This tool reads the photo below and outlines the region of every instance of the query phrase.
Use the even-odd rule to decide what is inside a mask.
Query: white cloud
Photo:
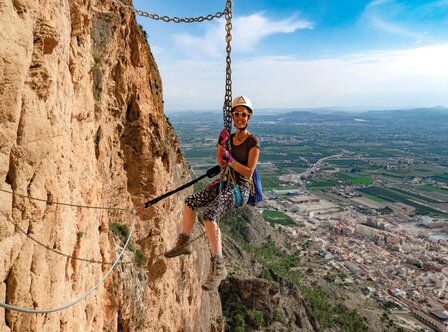
[[[237,18],[235,21],[235,27],[234,36],[235,48],[240,50],[249,51],[254,48],[259,41],[270,35],[278,33],[291,33],[301,29],[308,29],[312,28],[312,24],[309,21],[297,19],[297,16],[293,16],[287,19],[275,22],[271,21],[259,13],[245,17]]]
[[[371,15],[369,18],[371,24],[376,28],[384,32],[411,38],[417,40],[421,40],[425,34],[417,32],[414,30],[393,22],[387,21],[379,16],[375,15]]]
[[[398,35],[406,37],[410,37],[418,40],[421,38],[421,34],[399,23],[390,20],[390,14],[396,10],[396,5],[393,1],[387,0],[374,0],[367,5],[365,10],[363,14],[361,15],[360,20],[363,24],[368,23],[373,27],[378,30],[392,34]],[[384,17],[389,17],[389,20]]]
[[[248,60],[235,60],[233,64],[233,94],[244,94],[250,96],[255,106],[260,108],[275,107],[321,107],[344,106],[387,107],[410,107],[439,105],[448,106],[448,67],[445,60],[448,56],[448,43],[435,46],[384,52],[373,52],[342,57],[306,61],[291,57],[264,57]],[[197,109],[218,109],[222,107],[224,92],[224,66],[220,61],[200,62],[191,60],[164,65],[159,65],[164,80],[165,102],[166,110]]]
[[[295,15],[279,21],[273,21],[266,17],[261,13],[248,16],[237,17],[232,20],[232,48],[239,51],[246,52],[253,50],[262,39],[268,36],[279,33],[291,33],[301,29],[312,29],[311,22],[300,19]],[[225,48],[225,19],[219,19],[205,26],[205,33],[201,36],[195,36],[185,33],[178,34],[173,36],[174,42],[178,49],[183,52],[188,56],[193,58],[216,57],[220,55]]]
[[[419,4],[403,2],[399,2],[391,0],[374,0],[367,5],[362,15],[360,16],[359,23],[363,25],[369,24],[373,28],[379,32],[384,32],[388,34],[407,38],[412,40],[418,44],[425,42],[434,43],[428,31],[423,30],[425,25],[430,17],[434,16],[435,13],[442,15],[447,12],[447,8],[448,0],[429,1]]]

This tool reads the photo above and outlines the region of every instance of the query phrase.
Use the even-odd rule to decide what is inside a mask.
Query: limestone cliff
[[[0,190],[0,263],[0,302],[31,309],[54,308],[77,299],[94,285],[110,266],[67,258],[59,253],[106,262],[114,261],[119,244],[110,231],[110,225],[130,225],[130,213],[125,211],[87,208],[50,203],[55,202],[102,207],[128,208],[168,191],[189,180],[188,167],[179,149],[175,133],[163,113],[162,86],[157,67],[148,45],[131,12],[115,5],[112,1],[94,0],[37,1],[33,0],[0,0]],[[199,249],[190,257],[167,261],[161,254],[174,243],[181,216],[181,204],[186,191],[163,201],[152,207],[138,220],[132,239],[134,251],[140,250],[146,259],[142,268],[131,262],[117,267],[116,272],[86,299],[68,309],[49,314],[27,314],[0,308],[0,331],[204,331],[221,329],[219,318],[221,309],[219,298],[200,292],[200,283],[204,278],[208,267],[207,246],[202,238],[194,243]],[[38,201],[11,194],[6,191],[42,199]],[[128,251],[124,260],[133,261],[133,255]]]

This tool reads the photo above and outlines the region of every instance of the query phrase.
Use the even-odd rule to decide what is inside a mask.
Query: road
[[[344,151],[344,152],[335,155],[329,156],[322,158],[319,160],[312,166],[304,172],[299,174],[300,177],[308,177],[311,173],[315,171],[315,170],[320,164],[326,160],[331,159],[342,157],[348,153]]]

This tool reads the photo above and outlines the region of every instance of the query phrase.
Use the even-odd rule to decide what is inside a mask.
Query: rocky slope
[[[55,202],[126,209],[168,191],[189,180],[189,170],[179,149],[176,136],[163,111],[161,80],[149,47],[131,12],[118,7],[112,1],[94,0],[46,1],[24,0],[0,0],[0,174],[0,246],[0,302],[26,308],[43,309],[54,308],[77,299],[93,287],[110,265],[89,263],[65,257],[57,253],[109,262],[114,261],[119,243],[110,232],[110,225],[131,225],[129,211],[93,209],[50,203]],[[132,239],[133,247],[147,259],[141,268],[132,264],[123,264],[94,292],[80,303],[64,310],[49,314],[28,314],[0,308],[0,331],[205,331],[222,329],[220,299],[200,291],[201,280],[205,279],[208,266],[208,249],[203,239],[196,241],[197,252],[189,257],[167,261],[161,254],[173,244],[180,224],[182,200],[187,191],[151,207],[139,218]],[[8,191],[41,199],[35,201]],[[128,251],[124,260],[132,261],[133,255]]]
[[[283,279],[271,270],[267,271],[254,257],[243,249],[234,238],[241,237],[240,241],[254,247],[264,247],[270,240],[287,253],[287,246],[284,236],[277,232],[264,221],[257,211],[249,207],[234,211],[222,222],[226,235],[223,242],[224,253],[228,264],[229,276],[221,285],[219,289],[222,301],[223,310],[229,330],[236,330],[243,327],[245,331],[319,331],[319,325],[308,308],[298,289],[294,284]]]

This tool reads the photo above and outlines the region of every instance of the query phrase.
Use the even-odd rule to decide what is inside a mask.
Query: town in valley
[[[448,108],[355,112],[345,112],[338,110],[263,110],[251,119],[249,130],[259,138],[261,149],[258,167],[263,183],[264,200],[257,208],[267,222],[285,232],[303,257],[314,257],[319,263],[312,270],[331,283],[348,288],[355,287],[361,291],[366,300],[371,299],[383,304],[394,321],[410,330],[446,331],[448,326],[448,149]],[[215,144],[222,126],[222,114],[218,112],[190,112],[167,114],[178,135],[181,147],[194,173],[198,176],[215,164]],[[309,265],[295,268],[305,276]]]

